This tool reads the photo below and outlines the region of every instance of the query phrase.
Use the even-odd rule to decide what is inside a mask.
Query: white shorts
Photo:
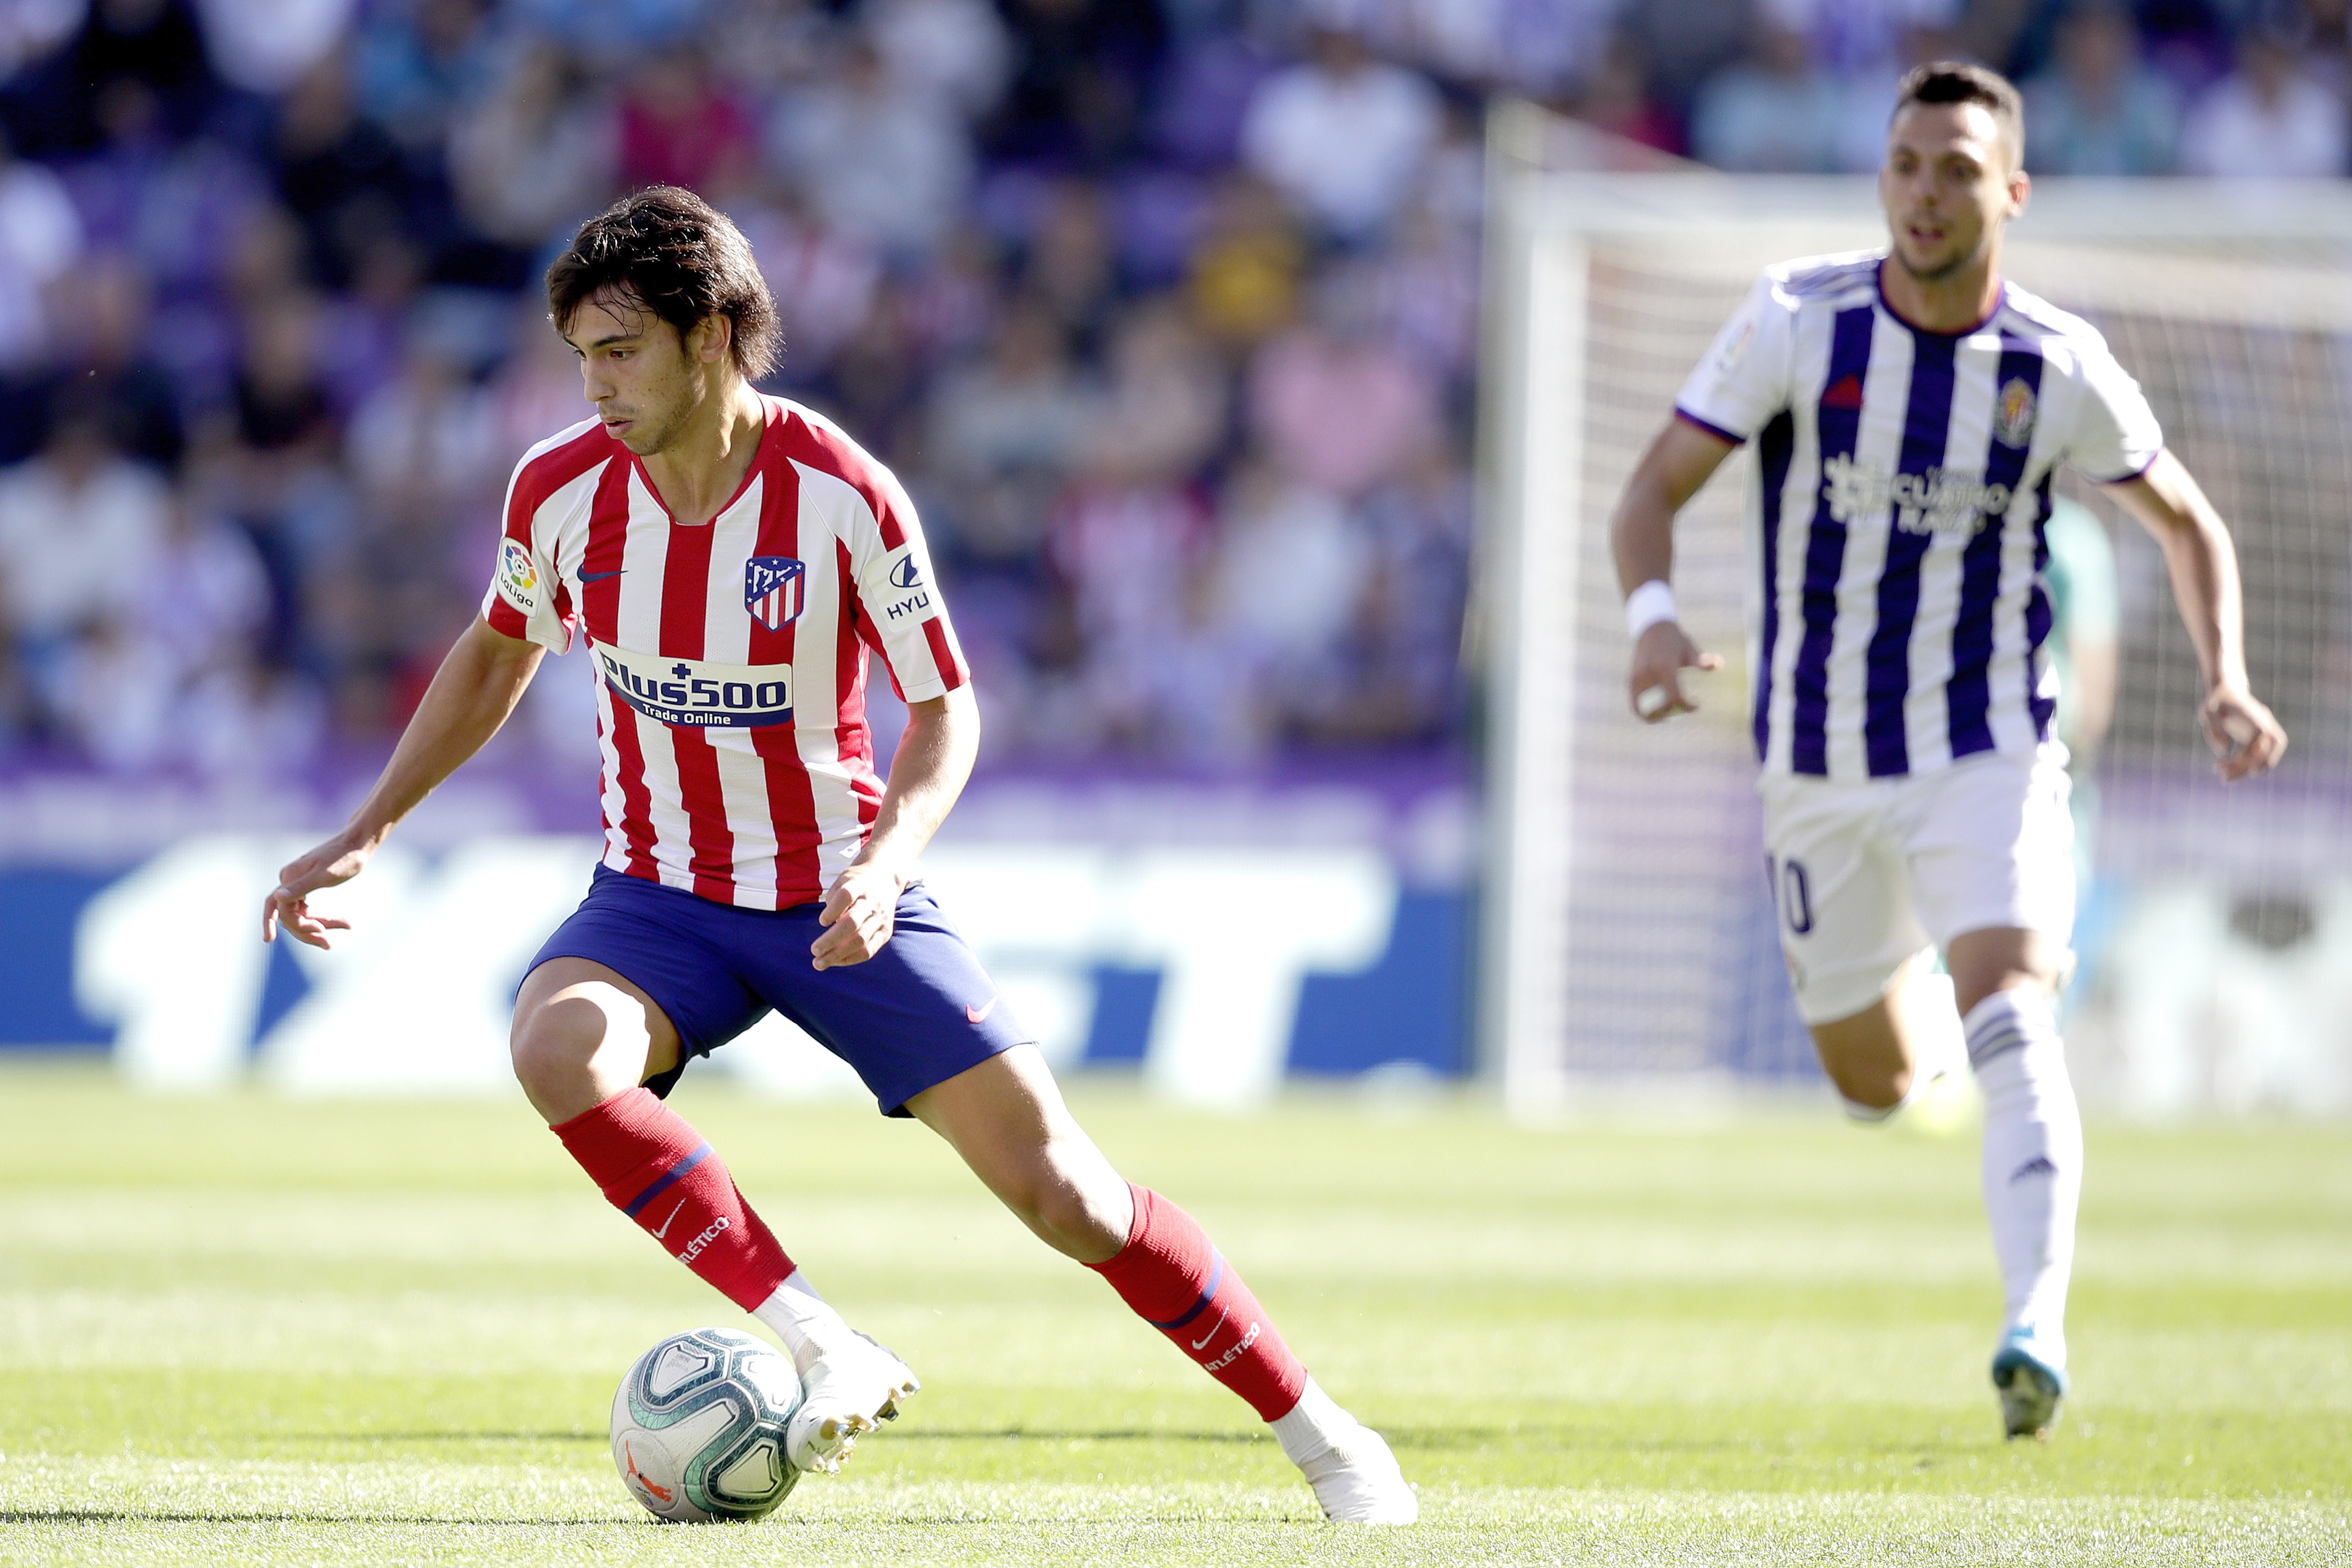
[[[1839,784],[1807,776],[1771,774],[1761,779],[1767,860],[1784,952],[1801,1018],[1810,1025],[1848,1018],[1877,1002],[1911,958],[1971,930],[2009,927],[2045,933],[2064,945],[2071,937],[2075,895],[2064,749],[2053,742],[2032,755],[1981,754],[1927,775]]]

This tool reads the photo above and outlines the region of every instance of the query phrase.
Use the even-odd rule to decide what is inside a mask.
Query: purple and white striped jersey
[[[2053,476],[2061,461],[2101,483],[2143,474],[2161,451],[2161,431],[2143,394],[2093,327],[2010,284],[1989,319],[1956,334],[1909,326],[1888,307],[1878,278],[1884,251],[1801,259],[1769,269],[1683,387],[1678,416],[1728,440],[1756,442],[1756,478],[1749,490],[1749,624],[1756,745],[1765,770],[1850,780],[1928,772],[1980,751],[2029,751],[2048,736],[2057,685],[2041,649],[2051,627],[2051,606],[2042,580]]]

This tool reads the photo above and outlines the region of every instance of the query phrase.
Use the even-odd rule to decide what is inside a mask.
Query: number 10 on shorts
[[[1811,902],[1809,877],[1802,862],[1795,859],[1779,860],[1768,853],[1765,858],[1768,883],[1778,914],[1794,935],[1808,936],[1813,928],[1813,914]]]

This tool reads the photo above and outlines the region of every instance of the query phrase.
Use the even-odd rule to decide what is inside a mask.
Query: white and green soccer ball
[[[786,1426],[801,1400],[801,1385],[793,1362],[769,1344],[740,1332],[703,1327],[666,1339],[649,1349],[625,1375],[613,1402],[610,1439],[614,1460],[632,1495],[660,1521],[681,1522],[758,1519],[776,1509],[799,1478],[786,1453]]]

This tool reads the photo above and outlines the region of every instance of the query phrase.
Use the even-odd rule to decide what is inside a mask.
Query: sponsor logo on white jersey
[[[664,723],[691,727],[755,727],[789,721],[793,716],[790,664],[742,665],[642,654],[593,641],[591,645],[600,671],[614,693],[641,713]]]
[[[1874,518],[1894,508],[1895,528],[1911,534],[1972,535],[2007,510],[2013,497],[2008,486],[1932,467],[1922,474],[1898,474],[1858,463],[1841,454],[1823,464],[1826,496],[1832,518],[1843,525]]]
[[[499,591],[516,609],[527,614],[534,612],[538,602],[539,576],[529,548],[518,538],[507,538],[501,541],[497,580]]]

